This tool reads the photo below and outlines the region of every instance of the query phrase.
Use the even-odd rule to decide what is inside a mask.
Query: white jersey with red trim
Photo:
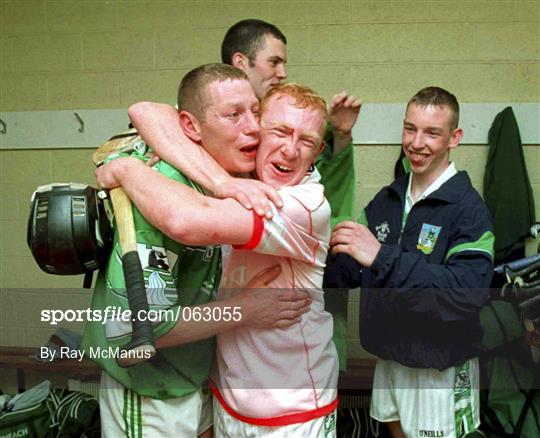
[[[282,209],[275,209],[272,221],[254,215],[253,235],[247,245],[232,248],[224,258],[224,270],[219,293],[222,298],[231,296],[261,270],[280,264],[283,273],[270,284],[270,288],[306,288],[313,299],[310,311],[303,315],[301,322],[285,329],[255,329],[242,326],[218,335],[217,364],[214,375],[220,401],[231,414],[246,422],[270,426],[277,426],[307,421],[330,413],[337,405],[338,356],[332,340],[333,323],[331,314],[325,311],[322,287],[323,274],[330,236],[330,207],[324,196],[324,187],[318,183],[319,175],[315,172],[296,186],[279,189],[284,205]]]

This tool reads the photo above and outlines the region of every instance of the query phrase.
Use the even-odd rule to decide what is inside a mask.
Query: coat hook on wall
[[[77,112],[74,112],[74,114],[80,124],[80,129],[79,127],[78,132],[83,133],[84,131],[84,122],[80,116],[79,116]]]
[[[5,123],[1,118],[0,120],[0,133],[2,134],[6,134],[7,132],[7,127]]]

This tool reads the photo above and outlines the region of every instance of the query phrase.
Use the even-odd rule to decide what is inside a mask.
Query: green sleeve
[[[333,154],[332,146],[333,144],[333,133],[329,130],[325,140],[327,145],[321,154],[316,164],[318,170],[321,175],[321,182],[325,189],[325,196],[331,207],[331,220],[332,230],[340,221],[349,220],[354,217],[354,206],[356,195],[356,187],[353,148],[352,142],[336,155]]]
[[[362,210],[357,221],[358,223],[363,225],[368,226],[368,222],[365,210],[366,209],[362,209]]]

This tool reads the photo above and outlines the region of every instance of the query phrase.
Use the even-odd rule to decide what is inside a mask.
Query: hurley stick
[[[131,201],[121,187],[110,190],[109,194],[112,204],[122,252],[122,263],[129,306],[132,313],[132,340],[121,348],[121,353],[117,359],[118,366],[129,367],[152,357],[156,354],[155,344],[151,322],[147,318],[149,308],[144,280],[143,271],[137,250],[136,236]],[[113,137],[106,143],[99,147],[93,155],[93,162],[99,166],[109,155],[133,150],[133,140],[137,133],[133,131]]]

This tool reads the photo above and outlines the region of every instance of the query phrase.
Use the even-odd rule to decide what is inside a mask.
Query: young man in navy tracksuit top
[[[402,146],[412,171],[381,190],[362,212],[359,223],[345,222],[338,225],[331,241],[334,253],[340,253],[330,266],[326,279],[326,287],[362,286],[360,306],[360,335],[362,346],[378,357],[374,380],[371,413],[372,418],[387,423],[394,437],[450,437],[465,436],[479,426],[478,361],[482,336],[478,313],[488,298],[488,288],[491,281],[494,239],[490,215],[480,196],[473,187],[466,172],[457,170],[449,158],[450,150],[457,147],[464,133],[458,128],[459,106],[454,95],[438,87],[429,87],[420,91],[409,101],[403,125]]]

